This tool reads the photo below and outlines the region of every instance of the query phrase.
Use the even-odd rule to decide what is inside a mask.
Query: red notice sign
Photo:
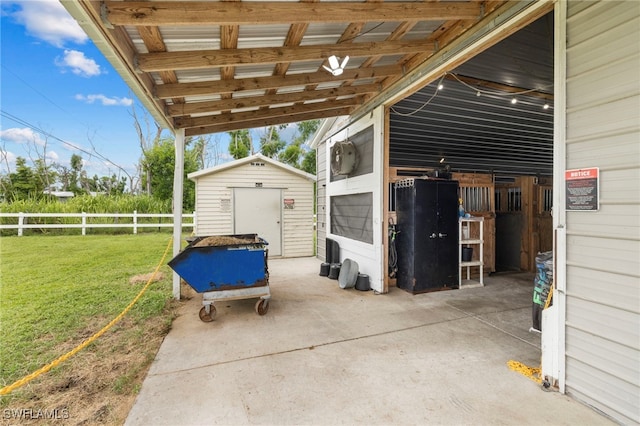
[[[584,169],[576,169],[565,171],[566,201],[566,210],[571,211],[597,211],[599,208],[599,168],[588,168]]]

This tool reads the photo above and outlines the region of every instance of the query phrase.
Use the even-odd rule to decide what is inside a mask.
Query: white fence
[[[137,234],[139,228],[173,228],[173,214],[154,214],[138,213],[135,211],[131,213],[54,213],[0,213],[0,220],[7,218],[18,218],[18,224],[0,224],[0,230],[11,229],[17,229],[18,236],[22,236],[25,229],[82,229],[82,235],[86,235],[86,230],[93,228],[132,228],[133,234]],[[77,223],[29,223],[29,218],[60,218],[62,221],[65,218],[78,219]],[[195,228],[196,214],[194,211],[192,214],[182,214],[182,228]],[[93,218],[112,218],[114,222],[106,223],[91,223]],[[140,222],[139,219],[157,219],[160,221],[156,223],[146,221]],[[162,222],[162,219],[171,219],[171,222]],[[119,219],[125,219],[122,223]],[[185,219],[191,219],[188,223]]]

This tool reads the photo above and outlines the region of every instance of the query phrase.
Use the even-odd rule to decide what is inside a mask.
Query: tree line
[[[132,115],[142,154],[136,165],[136,172],[132,173],[111,162],[118,171],[107,176],[90,175],[85,168],[83,155],[73,153],[68,165],[49,161],[46,156],[46,146],[35,151],[40,154],[35,158],[16,157],[14,169],[10,170],[6,152],[0,147],[0,154],[7,170],[0,175],[0,202],[11,203],[20,200],[56,199],[56,191],[70,192],[77,196],[90,194],[108,196],[145,194],[162,201],[172,200],[175,152],[173,136],[164,136],[158,125],[151,132],[148,118],[139,121],[134,108]],[[190,173],[233,159],[240,159],[259,152],[264,155],[312,174],[316,172],[315,150],[310,149],[306,144],[318,128],[320,120],[314,120],[297,123],[293,132],[285,125],[266,127],[257,140],[253,140],[255,132],[246,129],[228,132],[229,143],[225,155],[220,147],[220,135],[194,137],[185,139],[184,169],[185,173],[183,203],[185,211],[193,211],[195,207],[195,183],[185,177]],[[89,152],[88,155],[107,160],[96,152]]]

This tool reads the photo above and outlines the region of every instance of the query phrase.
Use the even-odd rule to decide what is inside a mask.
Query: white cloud
[[[11,142],[18,143],[34,143],[41,146],[45,144],[45,142],[40,135],[29,128],[11,128],[4,130],[0,130],[0,139]]]
[[[102,73],[100,66],[92,59],[85,57],[84,53],[76,50],[65,49],[63,58],[56,58],[55,64],[62,68],[70,68],[73,73],[85,77],[91,77],[99,75]]]
[[[68,41],[79,43],[84,43],[89,39],[75,19],[73,19],[58,0],[17,0],[12,3],[20,5],[21,9],[9,14],[19,23],[24,25],[28,33],[57,47],[63,47],[64,43]]]
[[[75,97],[76,100],[82,101],[89,104],[92,104],[96,102],[100,102],[104,106],[131,106],[134,101],[130,98],[108,97],[102,94],[91,94],[87,95],[77,94]]]
[[[50,161],[51,162],[58,162],[58,161],[60,158],[58,154],[54,151],[47,151],[46,154],[46,159]]]

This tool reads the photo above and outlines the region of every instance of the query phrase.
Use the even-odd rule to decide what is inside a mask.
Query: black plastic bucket
[[[328,276],[328,278],[333,279],[338,279],[340,273],[341,265],[340,263],[334,263],[330,265],[330,270]]]
[[[330,263],[322,263],[320,267],[320,271],[319,275],[322,276],[328,276],[330,271]]]
[[[365,274],[361,274],[359,273],[357,278],[356,280],[355,287],[357,290],[364,291],[369,291],[370,289],[370,285],[369,276]]]
[[[473,250],[473,248],[471,247],[463,247],[462,250],[462,261],[464,262],[468,262],[472,260]]]

